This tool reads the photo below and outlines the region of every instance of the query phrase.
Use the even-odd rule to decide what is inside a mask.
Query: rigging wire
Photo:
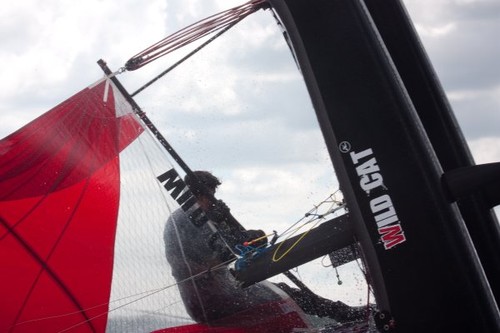
[[[185,279],[163,287],[142,292],[116,299],[109,302],[97,305],[74,312],[62,314],[29,320],[13,325],[11,328],[24,324],[46,320],[55,319],[77,314],[125,300],[134,297],[144,295],[140,297],[132,300],[126,303],[105,311],[71,326],[57,332],[58,333],[62,333],[90,322],[95,319],[103,316],[120,309],[140,301],[146,298],[154,295],[173,287],[177,285],[210,273],[216,270],[223,269],[230,263],[236,259],[230,259],[206,270],[191,276]]]
[[[328,215],[332,214],[341,209],[345,208],[345,204],[342,200],[338,200],[334,197],[341,191],[337,190],[331,194],[317,205],[316,205],[310,210],[301,218],[281,233],[279,237],[282,237],[288,233],[292,232],[292,234],[296,232],[294,228],[296,226],[306,218],[311,217],[311,219],[305,223],[310,223],[318,219],[324,218]],[[331,204],[330,208],[326,210],[326,212],[322,214],[317,214],[319,210],[323,205],[329,203]],[[299,229],[302,227],[298,227]]]
[[[295,247],[307,236],[309,232],[321,222],[325,217],[338,211],[345,208],[345,202],[335,199],[335,195],[340,191],[337,190],[309,211],[301,218],[293,224],[277,237],[282,237],[287,234],[286,240],[290,238],[297,232],[306,225],[312,223],[312,226],[304,233],[278,257],[276,256],[284,243],[284,241],[279,244],[274,253],[272,258],[273,262],[277,262],[282,259]],[[325,213],[319,214],[318,213],[321,206],[326,204],[330,204]],[[307,218],[311,218],[309,220],[298,226],[296,226]]]
[[[208,17],[184,28],[170,35],[142,51],[137,54],[127,61],[125,68],[130,71],[135,70],[167,54],[222,28],[233,25],[259,9],[267,5],[267,0],[251,0],[244,4]]]
[[[265,238],[274,235],[270,245],[271,246],[280,238],[287,234],[285,241],[290,238],[302,228],[308,224],[313,223],[311,227],[304,233],[289,247],[284,252],[284,253],[277,258],[276,256],[283,245],[284,241],[279,244],[275,250],[272,258],[273,262],[277,262],[284,258],[295,247],[306,237],[309,232],[313,229],[327,216],[345,208],[345,204],[343,201],[335,199],[335,195],[341,190],[337,190],[309,211],[301,218],[279,235],[274,230],[273,234],[268,234],[258,238],[243,243],[240,249],[241,255],[249,256],[261,252],[263,245],[256,248],[251,246],[253,244]],[[319,208],[327,203],[332,204],[323,214],[318,214]],[[300,225],[297,224],[309,217],[309,220]]]
[[[176,285],[177,284],[173,284],[162,288],[161,288],[157,290],[139,298],[119,306],[110,310],[103,312],[88,319],[84,321],[82,321],[76,324],[59,331],[56,333],[60,333],[68,331],[74,328],[87,323],[88,322],[90,322],[95,319],[101,317],[119,309],[134,303],[151,296],[160,292]]]
[[[71,326],[57,332],[58,333],[65,332],[77,327],[88,323],[95,319],[103,316],[152,296],[166,290],[178,285],[194,279],[217,270],[224,269],[227,265],[236,260],[235,258],[234,258],[218,264],[206,270],[193,275],[175,283],[159,288],[149,290],[129,295],[100,304],[84,308],[78,311],[74,311],[55,315],[32,319],[17,323],[9,328],[11,329],[23,325],[42,321],[61,318],[77,314],[79,314],[105,306],[120,302],[134,297],[141,296],[126,303],[105,311]]]
[[[66,317],[77,314],[79,314],[83,311],[86,312],[92,310],[115,303],[134,297],[148,293],[154,294],[163,290],[164,290],[171,286],[165,287],[150,290],[122,297],[114,300],[89,307],[83,309],[78,311],[74,311],[56,315],[49,316],[33,319],[22,321],[8,328],[13,328],[18,326],[41,321],[61,318]],[[107,314],[110,311],[106,311]]]
[[[301,218],[279,235],[274,230],[273,234],[268,234],[258,238],[245,242],[239,250],[241,252],[240,257],[244,256],[248,257],[252,255],[258,255],[262,250],[263,245],[256,248],[251,246],[253,244],[269,236],[274,235],[270,245],[271,247],[276,241],[276,240],[286,235],[285,241],[279,243],[275,250],[272,258],[273,262],[278,262],[291,252],[291,250],[297,246],[308,234],[313,229],[327,216],[345,208],[345,204],[343,200],[337,200],[335,197],[340,190],[336,190],[325,199],[309,211]],[[277,254],[284,244],[286,240],[290,238],[308,224],[312,224],[310,228],[304,233],[277,258]],[[326,204],[331,204],[324,213],[318,214],[319,208]],[[309,216],[309,220],[300,225],[297,225]]]
[[[234,22],[227,26],[212,37],[199,46],[182,58],[148,82],[131,94],[131,98],[135,96],[144,90],[152,84],[174,69],[195,54],[210,43],[220,36],[239,22],[239,21]]]
[[[332,267],[335,271],[336,276],[337,280],[337,284],[342,286],[343,282],[340,278],[340,274],[339,274],[337,266],[334,266],[333,263],[328,265],[325,265],[324,262],[325,258],[329,256],[331,254],[326,254],[328,255],[323,256],[320,262],[322,266],[323,267],[325,268]]]
[[[312,229],[319,224],[320,219],[317,219],[315,223],[304,233],[290,246],[285,250],[283,254],[282,254],[278,257],[276,257],[284,242],[281,242],[276,249],[273,254],[272,260],[273,262],[277,262],[282,259],[305,238]],[[299,228],[295,230],[297,231],[301,228]],[[289,236],[291,237],[293,234]]]

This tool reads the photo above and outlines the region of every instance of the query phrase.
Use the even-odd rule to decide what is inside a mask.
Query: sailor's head
[[[199,171],[192,171],[195,177],[191,177],[188,175],[185,176],[184,180],[187,186],[188,186],[195,196],[199,198],[200,196],[210,194],[215,194],[217,187],[221,184],[220,180],[211,173],[207,171],[197,170]]]

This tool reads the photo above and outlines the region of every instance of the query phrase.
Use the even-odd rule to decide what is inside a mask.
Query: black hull
[[[473,198],[475,209],[466,209],[459,202],[462,212],[451,202],[441,183],[443,172],[473,163],[449,108],[426,61],[424,70],[411,69],[423,55],[417,51],[405,66],[400,55],[391,55],[399,42],[390,39],[386,27],[377,28],[385,10],[380,5],[383,1],[337,0],[269,0],[284,25],[310,93],[324,137],[352,219],[354,232],[363,248],[379,307],[393,315],[397,332],[500,332],[500,315],[486,275],[461,214],[471,221],[481,218],[483,227],[495,219],[478,198]],[[435,112],[423,104],[429,93],[433,94],[433,103],[439,111],[440,121],[434,121]],[[420,90],[410,84],[416,76],[429,81],[428,90]],[[493,252],[496,246],[493,239],[482,253]],[[492,264],[485,262],[492,277],[495,273]],[[446,131],[446,140],[436,134]],[[405,16],[399,24],[409,25]],[[456,148],[447,153],[450,143]],[[399,1],[386,1],[399,6]],[[477,236],[482,231],[470,231]]]
[[[441,86],[407,14],[405,9],[400,1],[364,0],[381,36],[396,66],[434,150],[445,173],[460,168],[470,167],[475,164],[455,117]],[[477,192],[461,197],[457,202],[458,206],[474,244],[498,304],[500,299],[500,226],[486,196]]]

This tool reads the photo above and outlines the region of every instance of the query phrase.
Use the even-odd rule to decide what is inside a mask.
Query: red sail
[[[131,113],[131,107],[107,79],[80,92],[16,132],[0,141],[0,278],[0,332],[56,332],[68,330],[72,332],[105,332],[112,275],[114,242],[118,212],[120,180],[119,153],[141,133],[142,129]]]

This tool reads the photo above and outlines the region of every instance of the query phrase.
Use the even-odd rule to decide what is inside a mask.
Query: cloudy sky
[[[225,184],[221,189],[224,199],[238,207],[245,218],[252,218],[250,212],[263,209],[263,202],[277,196],[283,199],[291,216],[297,216],[317,201],[327,196],[335,185],[329,176],[331,168],[304,85],[286,46],[269,12],[259,11],[135,98],[192,169],[205,168],[213,171],[223,178]],[[133,55],[166,36],[200,19],[240,4],[242,0],[175,0],[127,1],[93,0],[77,3],[67,0],[27,0],[5,4],[0,12],[0,33],[2,44],[0,51],[0,137],[4,137],[102,76],[96,61],[102,57],[114,71],[119,68]],[[497,35],[500,30],[500,3],[496,0],[408,0],[404,1],[451,103],[477,163],[500,161],[500,43]],[[120,75],[120,79],[131,93],[185,54],[188,50],[182,50],[136,71]],[[274,220],[272,211],[262,219]]]
[[[103,57],[114,70],[121,67],[129,57],[167,35],[199,19],[239,4],[242,0],[154,0],[146,2],[130,0],[126,1],[92,0],[81,3],[65,0],[27,0],[5,4],[0,12],[1,59],[0,114],[0,137],[5,136],[100,77],[101,73],[95,62]],[[456,114],[477,161],[484,162],[500,160],[500,65],[500,43],[497,37],[500,26],[500,2],[493,0],[405,0],[407,7]],[[244,92],[251,87],[259,95],[267,82],[288,84],[300,80],[269,15],[261,11],[256,16],[247,20],[215,45],[175,72],[180,76],[166,78],[155,87],[156,96],[175,96],[179,99],[162,104],[161,99],[148,100],[138,99],[145,109],[157,108],[154,121],[172,121],[170,130],[184,130],[181,126],[195,121],[184,114],[196,114],[201,118],[216,115],[221,122],[238,117],[252,122],[258,127],[271,118],[273,111],[267,101]],[[131,92],[150,77],[173,62],[174,58],[153,64],[139,72],[124,74],[122,79]],[[288,129],[301,130],[312,124],[300,118],[290,121]],[[278,106],[289,108],[296,103],[291,97],[299,91],[278,92],[289,99]],[[202,102],[190,97],[183,89],[193,88],[203,94]],[[189,134],[196,135],[197,125],[192,123]],[[180,120],[171,116],[167,112],[182,113]],[[286,133],[277,133],[277,138]]]
[[[143,93],[135,98],[179,153],[193,169],[206,168],[221,176],[224,182],[220,195],[242,219],[251,225],[269,230],[298,218],[335,190],[335,180],[330,177],[331,167],[304,85],[279,30],[269,12],[260,11],[250,17]],[[244,0],[88,0],[79,2],[67,0],[26,0],[5,2],[0,11],[0,137],[4,137],[103,76],[95,61],[103,57],[113,70],[120,68],[131,56],[168,35],[200,19],[240,4]],[[496,0],[407,0],[404,1],[454,110],[477,163],[500,161],[500,2]],[[188,51],[180,51],[134,72],[121,74],[119,78],[131,93],[152,77],[168,67]]]

